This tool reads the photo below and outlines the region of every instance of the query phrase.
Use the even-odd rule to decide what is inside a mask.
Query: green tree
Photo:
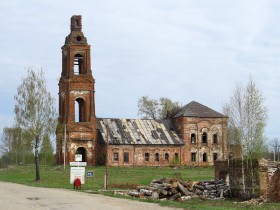
[[[144,118],[145,119],[156,119],[154,120],[162,119],[166,119],[171,118],[177,114],[180,110],[181,109],[181,105],[176,100],[175,102],[168,98],[162,97],[158,100],[154,99],[151,99],[147,96],[142,96],[138,101],[138,114]]]
[[[45,136],[43,139],[42,144],[40,151],[40,157],[41,163],[45,164],[45,165],[49,164],[53,164],[54,162],[54,150],[49,136]]]
[[[39,161],[39,151],[42,141],[45,136],[51,136],[55,131],[57,121],[56,116],[56,112],[54,104],[54,99],[51,95],[47,90],[43,71],[42,69],[37,72],[32,68],[30,66],[26,77],[22,79],[22,83],[18,86],[17,91],[17,95],[15,95],[15,101],[16,103],[15,108],[16,122],[18,126],[19,126],[27,132],[26,134],[30,140],[34,153],[34,157],[36,172],[36,180],[40,180]]]
[[[11,161],[7,164],[24,164],[25,162],[25,158],[28,151],[26,147],[26,145],[24,141],[24,137],[22,129],[19,127],[10,127],[12,128],[4,127],[1,142],[1,147],[2,153],[6,155],[6,157]]]

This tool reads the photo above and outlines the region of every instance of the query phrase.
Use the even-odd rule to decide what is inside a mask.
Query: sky
[[[142,96],[148,96],[155,99],[162,97],[167,97],[184,105],[192,101],[196,101],[222,113],[222,105],[228,101],[238,83],[244,84],[248,82],[250,75],[253,77],[258,89],[262,91],[268,111],[268,118],[265,135],[269,138],[279,137],[278,127],[280,116],[280,69],[280,0],[137,0],[81,0],[77,1],[67,0],[30,0],[26,1],[16,0],[0,1],[1,14],[0,34],[0,63],[1,67],[0,86],[0,134],[4,127],[11,127],[14,123],[14,97],[21,82],[21,78],[27,76],[27,68],[44,69],[48,89],[55,98],[58,108],[58,82],[61,72],[61,48],[64,44],[65,38],[70,32],[70,19],[72,15],[82,15],[83,32],[91,46],[91,59],[93,76],[95,80],[95,92],[96,113],[97,117],[122,118],[139,118],[137,105],[138,99]]]

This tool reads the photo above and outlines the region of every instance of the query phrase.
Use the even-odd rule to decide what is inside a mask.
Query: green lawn
[[[165,177],[170,178],[179,173],[184,181],[191,180],[195,181],[202,180],[209,180],[214,178],[214,170],[212,167],[198,168],[191,168],[187,167],[183,168],[155,167],[139,167],[133,168],[111,167],[109,169],[109,190],[133,188],[138,185],[147,185],[154,179],[159,179]],[[26,166],[12,166],[6,169],[0,169],[0,181],[5,181],[40,187],[73,189],[73,187],[70,183],[70,169],[68,166],[64,171],[63,167],[53,166],[40,166],[41,181],[34,181],[35,177],[35,169],[34,165],[28,165]],[[244,204],[230,200],[220,201],[215,201],[196,199],[192,199],[183,203],[166,201],[162,202],[157,201],[160,205],[171,206],[175,206],[188,209],[233,209],[280,209],[280,204],[273,203],[269,204],[264,204],[259,206]],[[87,167],[85,171],[94,171],[94,178],[86,178],[86,184],[82,186],[82,190],[93,190],[95,191],[104,189],[104,182],[105,166],[95,166],[93,167]],[[113,192],[98,192],[106,195],[113,196]],[[148,202],[154,202],[152,201],[144,200]]]

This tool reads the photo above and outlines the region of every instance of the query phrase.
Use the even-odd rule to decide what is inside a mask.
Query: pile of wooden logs
[[[126,192],[128,195],[136,197],[145,198],[165,200],[171,200],[184,201],[192,198],[193,197],[199,197],[203,199],[223,199],[229,195],[229,187],[225,184],[224,180],[201,181],[197,182],[189,181],[185,182],[174,179],[170,179],[165,178],[158,180],[153,180],[149,186],[137,186],[136,190]]]

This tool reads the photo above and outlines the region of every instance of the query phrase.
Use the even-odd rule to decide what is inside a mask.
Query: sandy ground
[[[72,210],[70,209],[79,210],[151,210],[170,210],[174,209],[179,210],[178,208],[174,208],[162,207],[156,204],[147,203],[124,199],[114,198],[100,195],[83,193],[69,190],[61,189],[40,188],[21,185],[12,183],[0,182],[0,210],[17,210],[42,209],[59,210],[63,209]]]

